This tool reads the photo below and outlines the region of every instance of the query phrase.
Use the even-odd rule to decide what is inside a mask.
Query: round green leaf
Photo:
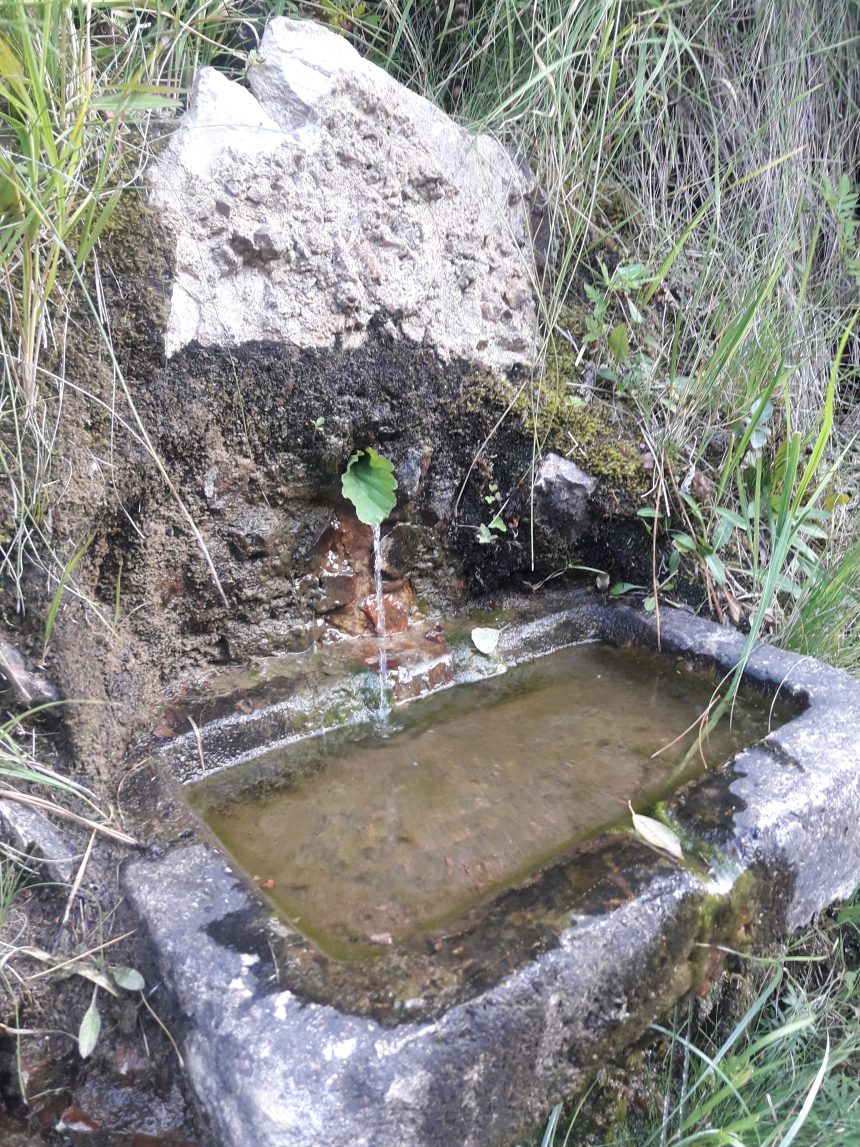
[[[393,474],[393,464],[374,449],[370,448],[352,454],[342,478],[342,493],[353,505],[360,521],[371,526],[380,525],[395,507],[397,482]]]

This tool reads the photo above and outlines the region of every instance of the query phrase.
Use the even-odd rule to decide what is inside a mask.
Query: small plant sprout
[[[396,504],[395,490],[398,484],[393,473],[393,464],[371,447],[352,454],[342,478],[342,495],[353,504],[357,516],[364,524],[378,527],[393,510]]]

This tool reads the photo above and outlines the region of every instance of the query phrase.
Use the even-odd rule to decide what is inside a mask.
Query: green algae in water
[[[582,841],[627,819],[626,801],[642,807],[678,783],[677,769],[697,737],[694,730],[654,756],[697,721],[712,697],[713,681],[687,664],[644,651],[590,644],[571,647],[513,669],[499,677],[445,691],[397,712],[395,726],[384,733],[367,726],[345,728],[269,752],[194,785],[189,800],[248,877],[263,885],[276,911],[334,959],[352,960],[450,924],[474,904],[520,882]],[[748,694],[701,746],[709,766],[718,765],[769,731],[770,702]]]

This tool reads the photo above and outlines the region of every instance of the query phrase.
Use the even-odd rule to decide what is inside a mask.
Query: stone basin
[[[764,738],[748,748],[723,745],[708,771],[666,794],[673,773],[623,790],[659,806],[684,841],[684,864],[649,849],[602,809],[586,827],[553,838],[553,848],[496,881],[485,873],[447,916],[433,909],[412,932],[394,915],[376,932],[356,887],[341,897],[353,914],[338,939],[343,903],[319,925],[291,927],[296,901],[277,903],[277,883],[245,857],[242,877],[201,827],[196,840],[127,866],[125,884],[157,947],[166,983],[189,1021],[183,1049],[192,1080],[223,1147],[327,1144],[506,1147],[530,1132],[552,1104],[580,1086],[603,1058],[636,1037],[654,1017],[719,967],[719,947],[761,942],[803,923],[820,907],[852,891],[860,875],[860,841],[855,830],[860,798],[855,742],[860,714],[860,689],[849,677],[807,659],[762,646],[749,661],[743,684],[761,698]],[[296,762],[318,760],[307,734],[345,725],[374,684],[366,669],[345,673],[352,646],[323,654],[310,689],[293,663],[263,672],[264,708],[242,704],[231,714],[229,688],[198,702],[197,715],[209,717],[198,734],[181,733],[163,749],[163,765],[205,811],[220,791],[244,791],[266,779],[273,743]],[[498,670],[586,640],[653,651],[657,644],[657,619],[632,607],[581,593],[545,617],[532,606],[490,614],[506,622],[495,661],[480,657],[452,628],[445,646],[424,661],[447,666],[445,681],[492,692]],[[667,668],[709,669],[716,680],[735,666],[744,637],[680,611],[662,610],[659,648]],[[362,770],[372,767],[373,751],[359,742],[344,755]],[[305,811],[308,849],[315,839],[311,800]],[[250,887],[254,876],[275,904]],[[455,860],[449,838],[440,855]],[[759,732],[740,728],[741,741]]]

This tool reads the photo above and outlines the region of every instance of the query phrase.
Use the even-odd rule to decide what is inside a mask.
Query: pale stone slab
[[[269,24],[261,44],[261,59],[250,68],[250,90],[209,68],[199,74],[188,111],[151,173],[151,199],[176,239],[176,268],[165,347],[168,356],[194,340],[206,345],[235,346],[252,340],[273,340],[304,347],[360,344],[373,316],[385,315],[404,336],[435,348],[443,358],[461,357],[501,371],[532,362],[535,346],[534,267],[529,229],[532,176],[493,137],[466,132],[434,105],[407,89],[365,59],[342,37],[310,22],[276,19]]]

